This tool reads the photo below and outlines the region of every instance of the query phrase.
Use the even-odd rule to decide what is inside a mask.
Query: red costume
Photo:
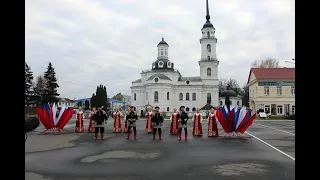
[[[170,118],[171,122],[170,129],[170,134],[174,135],[179,133],[179,124],[178,120],[179,118],[179,114],[177,113],[172,113],[171,117]]]
[[[81,110],[79,110],[77,114],[77,116],[76,127],[75,132],[79,133],[83,133],[84,131],[83,123],[84,121],[84,112]]]
[[[114,125],[113,132],[117,133],[122,132],[121,123],[121,114],[122,116],[121,112],[117,111],[116,112],[115,111],[113,115],[114,119]]]
[[[192,134],[195,136],[202,136],[203,131],[202,130],[202,115],[199,113],[195,113],[193,117],[193,129]]]
[[[218,137],[218,131],[217,122],[215,114],[211,114],[211,112],[208,117],[208,137]]]
[[[146,123],[145,132],[150,133],[154,132],[153,131],[153,126],[151,121],[153,114],[152,112],[147,112],[145,116],[147,117]]]
[[[90,119],[90,120],[88,128],[88,132],[95,132],[94,125],[94,121],[93,123],[92,117],[94,113],[94,111],[92,111],[92,113],[91,111],[89,115]]]
[[[126,117],[124,117],[125,119],[124,129],[124,133],[127,133],[128,131],[128,119],[127,121]],[[126,114],[127,116],[129,113],[129,111],[127,111]],[[132,132],[132,129],[130,129],[130,132]]]

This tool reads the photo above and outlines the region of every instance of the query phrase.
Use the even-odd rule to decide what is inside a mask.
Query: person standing
[[[170,125],[170,133],[171,135],[175,135],[179,133],[179,113],[177,113],[177,109],[175,108],[173,109],[174,111],[170,117],[171,124]]]
[[[122,113],[121,113],[119,108],[117,108],[117,109],[114,113],[113,115],[114,119],[114,125],[113,132],[116,133],[122,132],[121,123],[121,119]]]
[[[213,108],[211,108],[211,112],[208,117],[208,137],[216,137],[220,136],[218,134],[217,121],[215,113],[215,109]]]
[[[197,107],[196,112],[193,116],[193,129],[192,134],[195,136],[202,136],[203,131],[202,130],[202,116],[200,112],[200,109],[198,108]]]
[[[153,126],[151,121],[153,116],[152,109],[152,107],[150,106],[147,108],[148,112],[144,115],[147,117],[145,131],[147,133],[152,133],[153,131]]]
[[[130,106],[128,106],[127,110],[124,117],[124,123],[125,121],[124,128],[124,133],[128,133],[128,120],[126,118],[128,114],[129,116],[130,110]],[[130,131],[132,132],[132,128]]]
[[[99,104],[98,109],[94,114],[92,118],[94,121],[95,127],[95,131],[94,140],[97,140],[98,136],[98,133],[102,134],[101,135],[101,140],[105,139],[104,138],[105,124],[105,123],[108,119],[107,113],[103,110],[102,111],[102,106],[100,105]]]
[[[162,115],[161,113],[160,115],[159,109],[161,109],[157,106],[155,108],[156,110],[155,114],[153,116],[151,122],[152,120],[153,128],[153,140],[157,139],[156,138],[156,134],[158,130],[159,137],[159,140],[162,140],[162,128],[161,130],[163,123],[164,119]]]
[[[78,109],[77,116],[76,125],[75,132],[79,133],[83,133],[84,131],[84,126],[83,128],[84,120],[85,116],[81,106],[80,105]]]
[[[126,139],[129,139],[130,138],[131,130],[132,129],[133,129],[134,135],[134,139],[136,139],[137,132],[136,129],[136,121],[138,118],[137,114],[134,110],[134,107],[132,106],[131,105],[130,110],[129,114],[126,116],[126,120],[128,121],[128,130]]]
[[[92,110],[89,115],[90,120],[88,128],[88,132],[92,133],[95,132],[94,125],[94,121],[93,123],[92,117],[94,114],[96,110],[95,106],[94,108],[93,106]]]
[[[185,135],[185,140],[188,140],[187,126],[187,122],[189,118],[188,119],[188,114],[186,113],[184,109],[185,107],[186,106],[181,106],[179,110],[180,110],[179,115],[179,129],[178,140],[181,140],[182,129],[184,129]]]

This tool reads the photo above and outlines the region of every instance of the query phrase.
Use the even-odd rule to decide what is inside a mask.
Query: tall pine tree
[[[98,85],[96,90],[96,94],[93,94],[91,98],[91,107],[98,107],[96,106],[100,105],[104,106],[104,110],[107,110],[108,106],[109,108],[109,103],[107,101],[107,94],[106,87],[102,85]]]
[[[33,74],[30,68],[26,62],[25,65],[25,105],[28,106],[35,103],[31,102],[33,101],[33,93],[32,89],[33,83]]]
[[[91,108],[96,107],[97,107],[96,98],[96,96],[93,92],[93,94],[90,101],[91,107]]]
[[[57,80],[56,76],[55,71],[50,61],[49,64],[47,68],[47,70],[44,75],[44,79],[45,78],[47,83],[46,86],[44,100],[47,102],[52,103],[56,102],[57,103],[59,101],[57,97],[61,94],[58,94],[57,92],[57,88],[60,86],[57,84]]]

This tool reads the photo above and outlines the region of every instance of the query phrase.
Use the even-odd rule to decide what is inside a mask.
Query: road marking
[[[257,137],[246,131],[245,133],[246,133],[251,136],[263,143],[267,145],[277,151],[286,156],[292,160],[295,161],[295,160],[296,159],[282,151],[266,142]]]
[[[290,132],[278,129],[268,126],[256,123],[253,124],[257,125],[267,128],[271,129],[285,133],[295,136],[295,134]]]

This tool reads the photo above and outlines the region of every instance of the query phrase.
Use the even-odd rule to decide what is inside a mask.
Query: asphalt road
[[[240,179],[247,180],[267,180],[271,179],[284,180],[291,180],[295,179],[295,165],[294,154],[295,148],[294,121],[256,121],[248,130],[250,137],[245,140],[240,139],[214,138],[208,138],[206,133],[207,125],[205,121],[203,123],[204,129],[204,133],[203,137],[191,137],[191,128],[188,129],[189,135],[189,141],[178,141],[176,136],[169,135],[169,122],[166,120],[163,130],[163,140],[152,140],[152,135],[144,133],[145,120],[137,121],[138,127],[138,140],[133,139],[127,140],[124,133],[112,134],[112,121],[108,122],[106,139],[94,141],[92,133],[83,133],[77,140],[73,141],[74,147],[31,153],[26,153],[26,172],[33,172],[41,175],[43,179],[57,180],[92,179],[132,180],[145,179],[192,180],[196,179],[207,180],[217,179],[218,180]],[[75,120],[71,120],[67,126],[74,129]],[[224,131],[220,128],[220,134]],[[31,179],[36,180],[34,175]],[[64,134],[58,137],[63,138]]]

